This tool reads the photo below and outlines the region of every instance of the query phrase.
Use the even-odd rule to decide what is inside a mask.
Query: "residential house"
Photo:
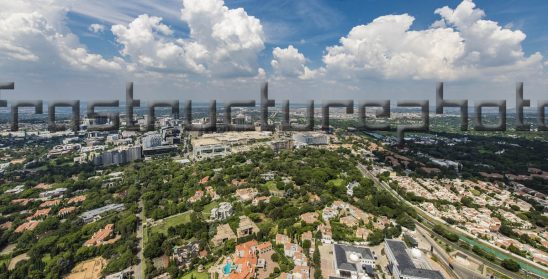
[[[245,216],[240,216],[239,225],[237,230],[237,234],[238,238],[239,238],[254,234],[259,232],[259,228],[258,227],[249,217]]]
[[[199,243],[198,241],[194,241],[185,245],[173,247],[173,256],[172,256],[176,263],[179,267],[189,268],[191,261],[199,256]]]
[[[42,220],[35,221],[37,220],[32,220],[18,226],[15,230],[16,233],[20,233],[27,230],[34,230],[41,221]]]
[[[61,208],[58,213],[58,216],[63,217],[75,211],[76,209],[76,207],[64,207],[66,208]]]
[[[256,239],[245,243],[240,244],[236,246],[232,264],[235,266],[235,267],[229,275],[229,279],[249,279],[255,277],[255,268],[257,264],[258,259],[255,252],[256,252],[257,243]]]
[[[240,189],[237,189],[235,193],[235,195],[240,201],[245,202],[250,201],[255,198],[255,197],[258,193],[258,190],[255,188],[244,188]]]
[[[216,207],[211,210],[211,214],[210,219],[216,221],[220,221],[228,219],[233,213],[233,209],[231,204],[227,202],[221,202],[218,207]]]
[[[191,203],[194,203],[200,200],[204,197],[204,191],[200,190],[197,190],[193,196],[188,199],[190,200],[187,200]]]
[[[108,224],[102,229],[101,229],[92,235],[92,237],[84,243],[84,246],[88,247],[95,246],[100,246],[104,244],[109,244],[113,242],[114,241],[107,241],[111,236],[113,234],[113,230],[114,224]]]
[[[315,212],[308,212],[300,215],[300,219],[304,222],[308,224],[312,224],[319,221],[318,220],[319,214]]]
[[[215,235],[212,239],[212,243],[216,246],[218,246],[229,240],[234,239],[236,239],[236,236],[228,224],[222,224],[218,226],[217,227],[217,231]]]

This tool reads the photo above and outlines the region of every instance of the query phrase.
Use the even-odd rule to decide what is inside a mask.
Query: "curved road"
[[[484,259],[474,254],[467,250],[465,250],[459,246],[453,243],[447,241],[442,237],[440,235],[440,240],[465,254],[478,260],[492,269],[498,272],[506,275],[515,277],[522,278],[527,275],[512,273],[498,265]],[[364,165],[358,163],[357,167],[361,171],[363,175],[373,180],[376,185],[381,188],[387,191],[397,199],[410,206],[414,209],[420,214],[422,210],[418,208],[403,198],[392,189],[385,183],[380,181],[377,177],[370,173]],[[421,223],[415,222],[430,232],[432,231]],[[426,217],[431,218],[430,216],[422,216],[426,221]]]

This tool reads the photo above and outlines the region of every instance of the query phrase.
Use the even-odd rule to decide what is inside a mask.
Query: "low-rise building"
[[[271,171],[270,171],[266,173],[264,173],[260,175],[263,180],[268,181],[273,180],[275,177],[276,173]]]
[[[41,221],[39,220],[32,220],[18,226],[15,230],[16,233],[20,233],[25,231],[28,230],[34,230],[38,225]]]
[[[239,238],[254,234],[259,232],[259,228],[258,227],[249,217],[245,216],[240,216],[239,227],[238,225],[237,234],[238,238]]]
[[[403,241],[390,239],[385,239],[385,251],[389,264],[388,268],[394,278],[430,279],[442,279],[444,278],[440,271],[432,270],[424,258],[421,251],[417,249],[408,250]]]
[[[58,216],[63,217],[75,211],[76,209],[76,207],[68,207],[64,208],[61,208],[58,213]]]
[[[205,189],[208,195],[210,196],[211,200],[216,200],[220,199],[220,197],[216,192],[214,188],[210,186],[206,186]]]
[[[228,224],[222,224],[217,227],[217,231],[215,235],[212,239],[212,243],[216,246],[220,245],[229,240],[236,239],[236,236]]]
[[[43,201],[45,202],[41,203],[39,207],[43,208],[44,207],[50,207],[55,206],[60,204],[61,200],[59,199],[54,199],[56,200]]]
[[[228,219],[233,213],[233,209],[231,204],[227,202],[221,202],[218,207],[216,207],[211,210],[211,214],[210,219],[216,221],[220,221]]]
[[[290,139],[286,139],[284,140],[278,140],[272,141],[271,140],[270,145],[274,152],[279,152],[283,150],[289,150],[291,149],[293,145],[293,141]]]
[[[367,240],[367,239],[369,235],[369,230],[365,228],[357,228],[355,234],[355,236],[363,240]]]
[[[10,204],[19,204],[25,206],[30,202],[34,201],[36,199],[28,198],[25,198],[21,199],[15,199],[11,200]]]
[[[80,217],[85,223],[93,222],[99,220],[103,214],[105,214],[112,211],[116,211],[119,212],[125,209],[125,206],[122,204],[110,204],[105,206],[91,210],[88,211],[81,214]]]
[[[126,269],[119,272],[113,273],[105,276],[105,279],[129,279],[133,278],[133,271],[132,267],[130,267]]]
[[[318,220],[319,214],[315,212],[308,212],[300,215],[300,219],[304,222],[308,224],[312,224],[319,221]]]
[[[236,246],[235,250],[235,254],[233,258],[233,264],[235,267],[229,275],[229,279],[247,279],[254,278],[256,275],[255,267],[256,267],[258,259],[256,255],[256,248],[258,244],[256,240],[252,240],[245,243],[240,244]]]
[[[261,203],[269,203],[270,201],[270,197],[268,196],[262,196],[258,197],[255,197],[252,202],[252,205],[257,206]]]
[[[197,190],[193,196],[188,199],[190,200],[188,200],[190,203],[194,203],[201,200],[204,196],[204,191],[200,190]]]
[[[66,193],[67,189],[65,188],[58,188],[56,189],[40,193],[39,196],[41,198],[50,198],[63,196]]]
[[[271,242],[267,241],[267,242],[262,243],[257,246],[257,250],[260,256],[261,255],[270,252],[273,248]]]
[[[325,222],[329,222],[329,220],[338,216],[338,210],[334,209],[330,207],[327,207],[323,209],[322,214],[322,218]]]
[[[289,237],[286,235],[277,233],[275,239],[275,244],[278,245],[285,245],[286,243],[290,243],[291,241]]]
[[[36,212],[32,215],[28,217],[27,216],[27,220],[30,220],[42,217],[46,217],[50,215],[49,214],[51,210],[51,208],[43,208],[45,209],[40,209],[36,210]]]
[[[199,253],[199,242],[195,241],[182,246],[177,246],[173,247],[173,258],[178,266],[181,267],[188,268],[190,265],[192,260],[198,257]]]
[[[321,234],[321,241],[322,243],[326,243],[328,244],[333,242],[332,235],[332,229],[330,225],[328,224],[329,225],[320,224],[320,226],[318,226],[318,228]]]
[[[84,195],[78,195],[80,196],[75,196],[69,199],[67,203],[70,204],[82,202],[86,200],[86,196]]]
[[[13,225],[14,224],[10,221],[6,221],[8,222],[5,222],[1,224],[0,225],[0,229],[7,230],[11,229]]]
[[[347,192],[347,195],[352,196],[353,196],[353,189],[357,186],[359,186],[359,183],[355,181],[351,182],[346,185]]]
[[[14,187],[5,191],[6,194],[18,194],[24,191],[25,185],[18,185]]]
[[[92,235],[92,237],[84,243],[85,248],[86,247],[99,246],[110,243],[110,242],[107,241],[111,236],[113,234],[113,230],[114,224],[108,224],[102,229],[101,229]]]
[[[337,275],[343,277],[360,278],[363,276],[372,276],[375,265],[375,259],[370,249],[365,247],[353,246],[335,244],[333,245],[334,263],[334,268]]]
[[[199,182],[198,183],[198,184],[203,185],[208,183],[210,178],[209,176],[204,176],[206,177],[201,178]]]
[[[350,216],[345,216],[340,218],[340,223],[348,227],[352,227],[351,228],[355,227],[359,225],[359,221],[354,216],[348,215]]]
[[[237,189],[235,193],[235,195],[240,201],[245,202],[250,201],[254,198],[255,198],[258,193],[258,190],[255,188],[244,188],[240,189]]]

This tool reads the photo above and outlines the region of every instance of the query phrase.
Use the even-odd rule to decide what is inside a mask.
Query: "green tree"
[[[518,272],[521,268],[521,266],[515,261],[511,259],[506,259],[502,261],[501,266],[510,271],[514,272]]]

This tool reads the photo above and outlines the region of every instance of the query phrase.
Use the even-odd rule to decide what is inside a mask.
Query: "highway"
[[[443,261],[443,265],[446,270],[450,269],[453,276],[457,278],[470,279],[482,279],[487,277],[479,273],[464,267],[456,263],[451,257],[448,252],[435,241],[431,236],[432,234],[430,233],[418,223],[416,230],[420,235],[424,239],[433,247],[433,252],[439,260]]]
[[[365,166],[361,164],[358,164],[358,168],[362,173],[366,177],[372,179],[375,184],[378,187],[387,191],[397,199],[409,206],[413,208],[417,212],[430,227],[420,222],[416,222],[416,224],[426,230],[430,233],[436,235],[431,229],[434,224],[428,220],[432,219],[432,217],[427,215],[419,208],[409,202],[402,197],[392,189],[391,189],[389,185],[381,181],[367,170]],[[490,268],[507,276],[511,276],[514,278],[532,278],[521,273],[513,273],[505,269],[500,266],[478,256],[472,252],[463,248],[459,246],[454,243],[448,241],[443,237],[438,235],[440,240],[449,245],[454,249],[460,251],[468,256],[478,260]]]

